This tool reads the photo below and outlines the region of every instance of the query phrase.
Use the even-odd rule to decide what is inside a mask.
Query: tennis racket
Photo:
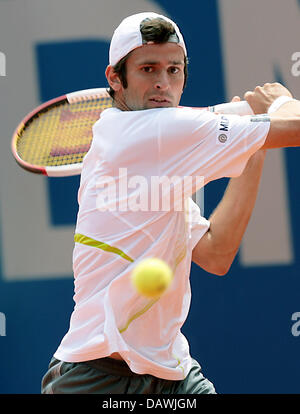
[[[39,106],[25,117],[14,132],[11,145],[12,152],[18,164],[29,172],[41,174],[52,177],[60,177],[76,175],[81,173],[83,159],[90,147],[92,139],[92,127],[99,118],[103,110],[112,106],[112,100],[104,87],[73,92],[48,101]],[[203,108],[213,112],[226,113],[236,113],[241,115],[252,114],[251,108],[246,101],[239,101]]]

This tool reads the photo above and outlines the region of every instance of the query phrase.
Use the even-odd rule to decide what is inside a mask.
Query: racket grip
[[[214,105],[208,109],[212,112],[217,112],[223,114],[227,114],[248,115],[253,115],[254,113],[251,108],[247,101],[240,101],[236,102],[232,102]]]

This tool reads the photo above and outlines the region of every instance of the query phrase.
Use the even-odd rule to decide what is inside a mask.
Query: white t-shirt
[[[153,109],[129,112],[112,108],[104,111],[93,128],[93,142],[84,160],[78,197],[79,207],[76,229],[73,265],[75,280],[74,310],[71,317],[69,330],[63,339],[54,356],[63,361],[76,362],[100,358],[118,352],[134,373],[149,374],[162,378],[176,380],[184,379],[192,366],[188,342],[180,330],[189,312],[191,296],[189,279],[192,251],[196,244],[209,228],[209,221],[201,216],[199,208],[191,199],[193,193],[208,182],[223,177],[237,176],[241,174],[250,156],[264,144],[270,123],[257,117],[231,115],[221,116],[200,109],[184,108]],[[168,262],[174,272],[174,279],[168,291],[156,302],[139,295],[130,283],[131,272],[136,263],[145,257],[158,257]],[[152,185],[153,177],[167,177],[171,185],[159,188]],[[184,177],[194,177],[186,186]],[[163,201],[167,200],[166,205],[159,204]]]

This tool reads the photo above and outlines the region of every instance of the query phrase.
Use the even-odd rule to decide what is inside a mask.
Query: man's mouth
[[[153,97],[149,99],[149,101],[154,103],[157,104],[170,104],[171,102],[170,100],[164,97]]]

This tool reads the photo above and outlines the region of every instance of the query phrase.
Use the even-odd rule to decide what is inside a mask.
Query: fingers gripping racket
[[[28,171],[54,177],[60,177],[76,175],[81,173],[83,159],[90,147],[92,139],[92,127],[99,118],[103,110],[112,106],[112,100],[105,88],[96,88],[70,93],[46,102],[28,114],[18,126],[14,133],[11,145],[13,154],[19,165]],[[241,115],[254,114],[246,101],[241,101],[222,104],[204,108],[213,112],[226,113],[235,113]]]

